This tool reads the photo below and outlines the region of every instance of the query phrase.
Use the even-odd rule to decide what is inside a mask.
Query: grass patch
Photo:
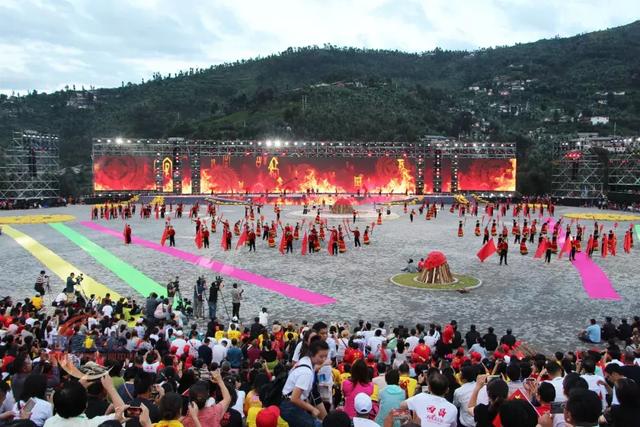
[[[414,279],[419,275],[415,273],[403,273],[392,276],[391,280],[394,284],[413,288],[435,290],[441,290],[456,291],[471,288],[478,286],[481,282],[480,280],[471,276],[458,274],[454,274],[454,276],[457,280],[457,282],[452,284],[423,284],[415,280]]]

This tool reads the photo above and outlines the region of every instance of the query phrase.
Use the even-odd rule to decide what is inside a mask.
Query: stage
[[[346,239],[347,253],[329,257],[325,243],[320,253],[300,255],[300,241],[294,241],[294,255],[281,255],[277,249],[269,249],[265,241],[258,240],[256,254],[243,250],[224,252],[220,246],[221,228],[211,236],[211,248],[198,250],[194,243],[194,225],[188,218],[172,219],[176,232],[176,249],[158,249],[164,221],[152,219],[143,220],[137,215],[130,221],[135,243],[126,247],[122,241],[123,220],[90,220],[89,206],[74,206],[36,211],[2,211],[0,215],[61,214],[74,216],[76,220],[55,224],[38,223],[2,225],[5,230],[0,239],[0,250],[4,254],[3,265],[4,279],[0,284],[0,297],[10,295],[17,299],[32,296],[35,279],[42,268],[51,273],[54,293],[61,291],[68,271],[82,271],[93,280],[92,289],[108,289],[113,293],[142,300],[147,293],[178,275],[185,295],[190,295],[198,275],[203,274],[210,282],[218,273],[225,278],[227,286],[238,280],[245,289],[245,299],[240,312],[249,322],[263,306],[269,309],[271,320],[325,319],[331,321],[384,320],[393,325],[435,321],[441,323],[456,319],[465,331],[472,322],[482,331],[492,325],[500,335],[509,326],[517,336],[544,350],[552,351],[563,346],[578,346],[577,339],[572,338],[593,317],[600,319],[608,315],[629,317],[638,314],[640,295],[637,280],[640,269],[637,255],[640,238],[634,234],[636,248],[626,255],[622,250],[623,232],[630,223],[618,221],[615,216],[604,222],[606,232],[618,222],[618,256],[601,258],[599,252],[594,255],[593,264],[611,284],[618,299],[594,297],[582,279],[584,272],[569,262],[567,255],[560,260],[555,255],[550,265],[533,258],[534,247],[529,244],[529,255],[521,256],[510,238],[509,265],[500,267],[496,255],[481,264],[474,254],[480,249],[482,237],[473,236],[475,217],[466,217],[463,238],[457,238],[458,214],[449,212],[449,204],[431,222],[418,215],[411,224],[401,205],[391,205],[393,220],[383,215],[383,225],[375,225],[369,246],[354,249],[352,240]],[[417,261],[434,249],[445,253],[453,272],[472,275],[482,281],[482,286],[465,294],[453,292],[433,292],[396,286],[388,280],[403,268],[410,257]],[[244,216],[244,206],[220,205],[219,212],[232,223]],[[282,224],[300,222],[299,206],[284,206],[281,216]],[[557,207],[556,218],[566,213],[604,213],[597,210]],[[262,211],[268,221],[275,218],[272,206],[265,206]],[[355,223],[361,230],[373,220],[364,217]],[[593,227],[593,220],[580,220],[589,233]],[[330,227],[343,221],[328,219]],[[510,229],[512,216],[509,212],[506,222]],[[228,292],[225,300],[230,311]]]

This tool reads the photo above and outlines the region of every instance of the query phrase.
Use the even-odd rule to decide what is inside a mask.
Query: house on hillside
[[[591,125],[595,126],[600,125],[605,125],[609,123],[609,117],[607,116],[591,116],[590,121]]]

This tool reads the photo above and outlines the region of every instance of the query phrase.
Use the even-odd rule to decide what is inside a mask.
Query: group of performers
[[[526,214],[521,228],[518,219],[514,218],[510,234],[514,237],[513,244],[519,244],[520,255],[528,255],[527,242],[534,243],[538,230],[538,219],[533,219],[529,224],[530,214],[535,212],[535,204],[532,209],[528,204],[514,206],[513,212],[515,216]],[[536,252],[536,257],[540,257],[544,254],[545,262],[550,263],[552,255],[559,253],[559,236],[563,219],[554,223],[551,232],[549,229],[551,224],[550,220],[541,223],[538,238],[538,248]],[[500,264],[507,262],[509,230],[506,225],[502,224],[502,228],[499,232],[497,219],[491,219],[481,232],[481,220],[476,220],[474,231],[475,236],[483,236],[483,246],[489,243],[490,238],[498,236],[498,242],[496,249],[500,257]],[[610,254],[615,256],[617,252],[617,237],[613,230],[600,236],[604,226],[599,224],[595,221],[593,233],[589,237],[586,252],[590,258],[594,252],[601,251],[603,258]],[[586,232],[586,227],[576,223],[576,235],[572,235],[573,221],[565,226],[563,244],[559,254],[568,253],[570,262],[575,259],[576,254],[582,252],[582,242]],[[633,246],[633,226],[631,225],[625,232],[623,249],[628,253]],[[464,225],[462,219],[458,224],[458,237],[464,237]],[[554,205],[549,203],[546,210],[550,214],[555,211]],[[508,205],[503,205],[498,209],[505,214],[508,210]],[[544,213],[545,205],[539,205],[539,212]],[[618,227],[616,222],[614,228]]]

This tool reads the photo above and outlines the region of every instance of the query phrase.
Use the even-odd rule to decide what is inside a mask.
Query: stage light
[[[266,146],[269,147],[273,146],[272,145],[272,144],[271,140],[267,140],[266,142]]]
[[[123,139],[121,138],[116,138],[115,142],[117,143],[115,144],[121,144],[123,143]]]
[[[107,142],[110,143],[111,143],[111,139],[107,139]]]
[[[97,142],[101,142],[101,139],[97,139]]]

